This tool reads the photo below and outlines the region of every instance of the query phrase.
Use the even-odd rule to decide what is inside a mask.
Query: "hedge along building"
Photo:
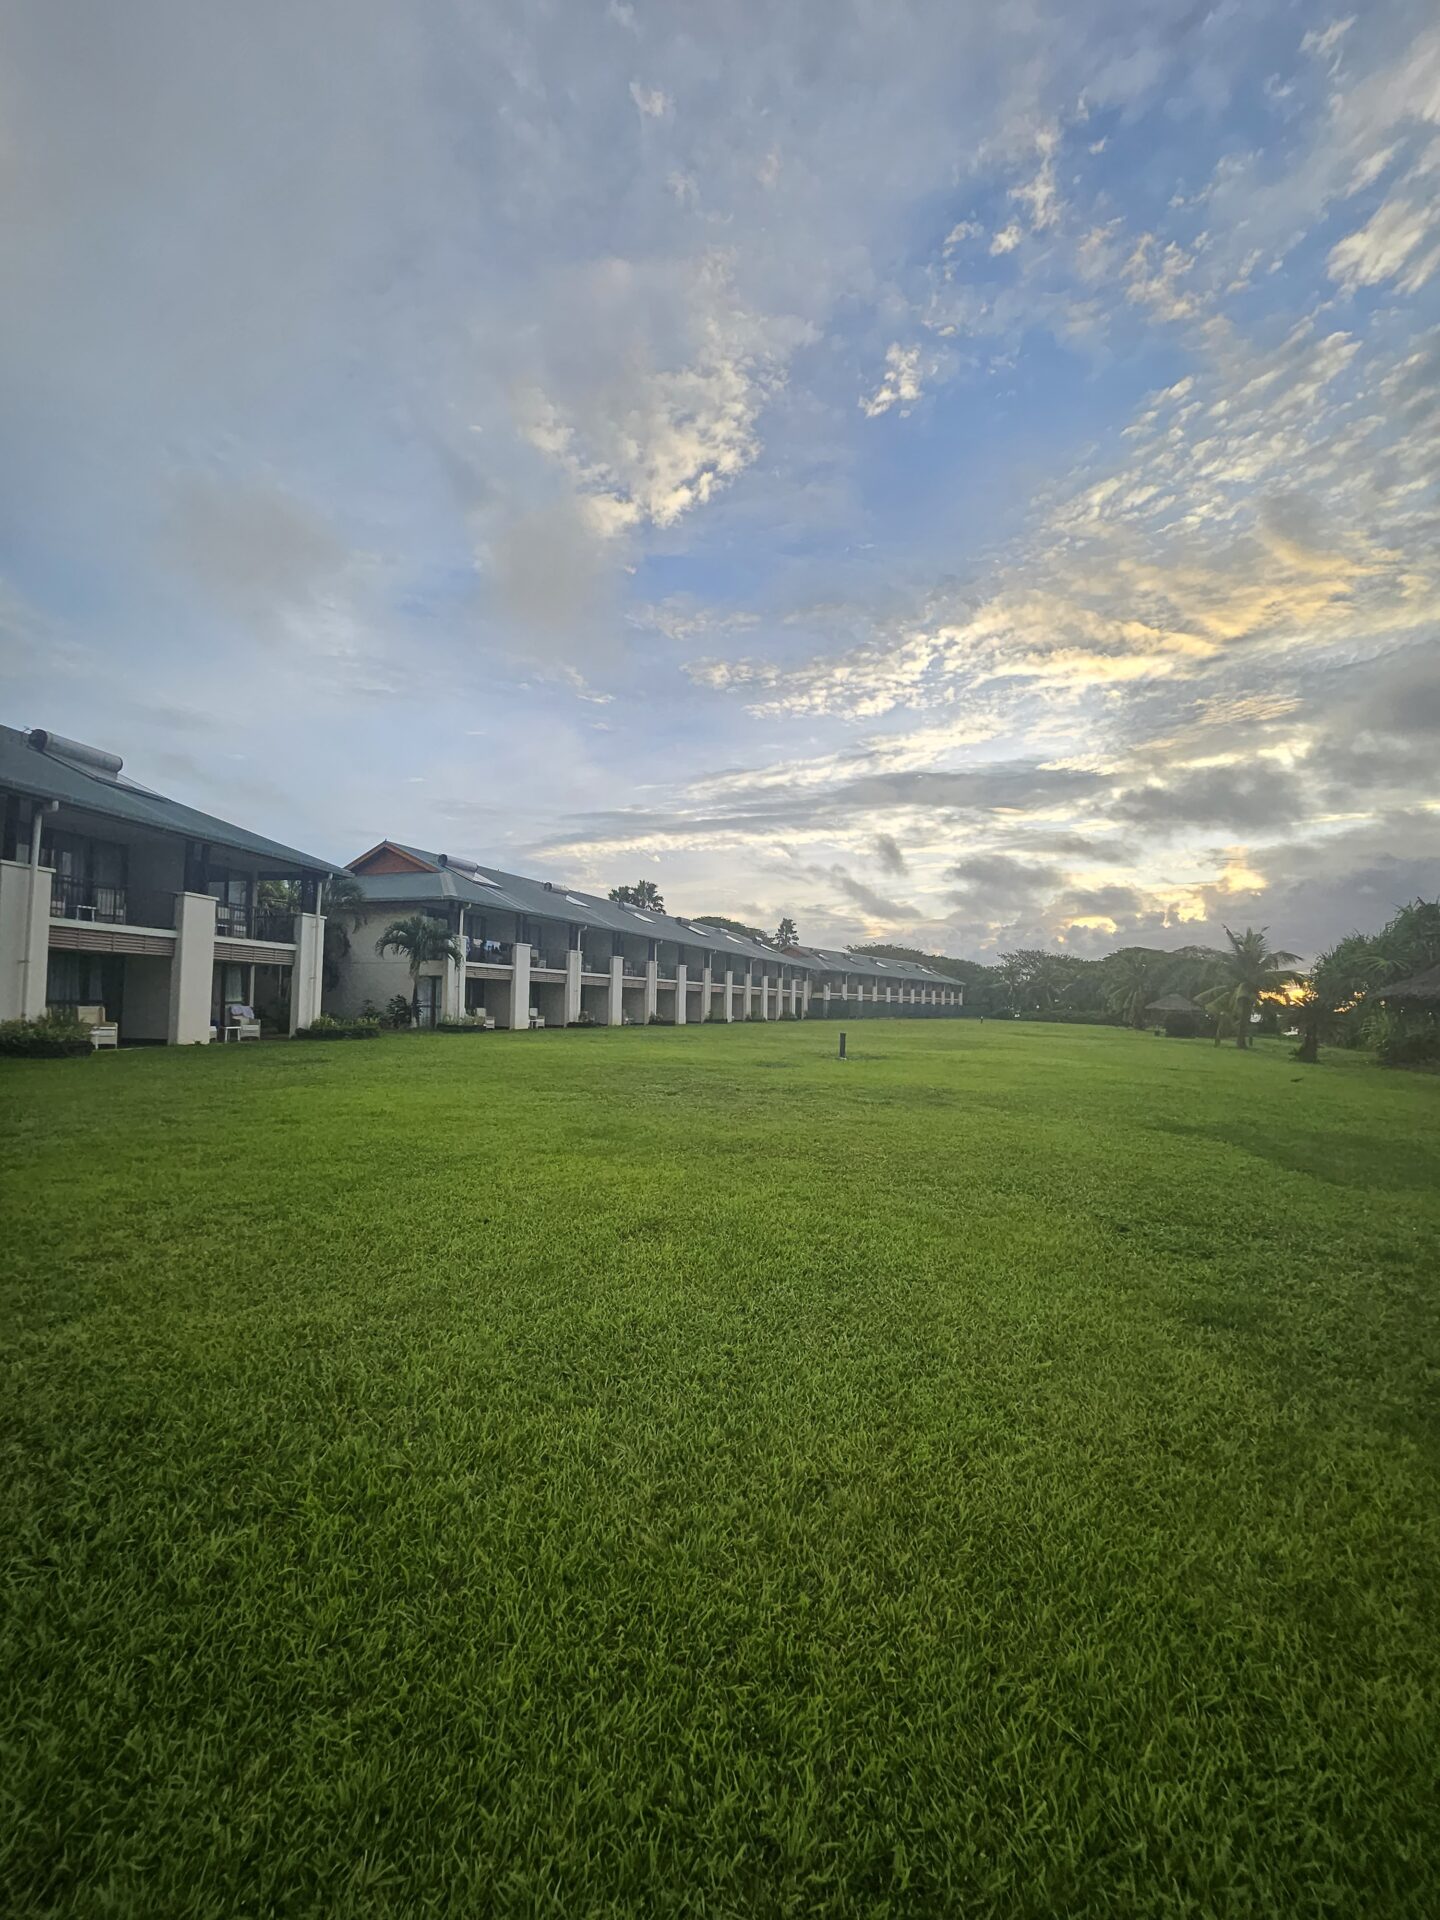
[[[526,1028],[535,1013],[547,1026],[572,1024],[585,1016],[598,1025],[797,1018],[811,1011],[823,961],[807,950],[786,951],[673,915],[631,907],[563,886],[386,840],[361,855],[350,867],[364,894],[364,911],[326,1000],[329,1010],[348,1017],[412,994],[409,966],[404,954],[377,952],[377,943],[390,921],[420,912],[437,918],[451,931],[460,958],[424,965],[418,982],[422,1026],[484,1012],[499,1027]],[[929,970],[842,956],[867,980],[875,973],[936,989],[951,986]]]
[[[125,777],[120,757],[39,729],[26,733],[0,726],[0,802],[4,811],[0,847],[0,1018],[37,1017],[49,1007],[103,1006],[124,1041],[206,1043],[231,1002],[258,1005],[290,1032],[309,1023],[321,1005],[323,947],[323,881],[334,865],[167,798]]]

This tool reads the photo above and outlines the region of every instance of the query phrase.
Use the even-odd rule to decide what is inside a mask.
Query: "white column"
[[[36,1019],[44,1013],[46,1004],[52,869],[14,861],[0,861],[0,1019]]]
[[[300,913],[295,916],[296,947],[291,976],[290,1005],[290,1034],[310,1025],[321,1011],[323,991],[324,917],[317,913]],[[461,1005],[463,1010],[463,967],[461,967]]]
[[[648,959],[645,966],[644,1017],[647,1024],[657,1014],[658,1008],[658,962],[654,959]]]
[[[167,1037],[170,1044],[204,1044],[210,1041],[216,902],[212,895],[186,892],[176,895],[176,942],[171,964],[168,1007]]]
[[[726,1023],[732,1023],[734,1019],[734,980],[733,971],[728,965],[724,974],[723,991],[723,1018]]]
[[[712,996],[714,984],[713,975],[713,963],[710,955],[705,955],[702,973],[701,1006],[701,1022],[709,1022],[712,1010]]]
[[[508,1000],[508,1017],[503,1023],[497,1020],[497,1025],[503,1024],[515,1030],[527,1030],[529,1024],[531,947],[529,943],[516,942],[512,949],[513,967]]]
[[[607,1023],[617,1028],[623,1024],[623,984],[624,960],[622,954],[612,956],[607,997]]]
[[[582,954],[580,949],[571,948],[566,955],[566,976],[564,994],[564,1021],[567,1026],[578,1020],[582,1004],[581,989],[581,972]]]
[[[770,1009],[770,991],[768,978],[762,970],[759,985],[759,1014],[761,1019],[767,1021],[771,1018]]]
[[[675,996],[674,1019],[676,1026],[686,1024],[688,1017],[687,1001],[688,985],[687,965],[683,962],[677,962],[675,980]]]
[[[458,960],[447,956],[443,962],[440,1009],[440,1020],[450,1022],[457,1022],[463,1019],[465,1010],[465,971],[463,919],[457,941],[461,956]]]

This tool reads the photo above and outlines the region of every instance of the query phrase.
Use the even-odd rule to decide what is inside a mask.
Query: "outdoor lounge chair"
[[[495,1017],[483,1007],[471,1009],[467,1016],[469,1023],[487,1031],[495,1030]]]
[[[531,1007],[529,1011],[529,1025],[531,1029],[539,1029],[544,1027],[545,1023],[537,1008]]]
[[[88,1028],[92,1047],[97,1050],[104,1047],[118,1048],[118,1024],[106,1018],[106,1008],[102,1005],[79,1005],[74,1008],[77,1019]]]
[[[227,1005],[224,1039],[240,1042],[248,1039],[258,1041],[261,1036],[261,1024],[250,1006],[237,1003]]]

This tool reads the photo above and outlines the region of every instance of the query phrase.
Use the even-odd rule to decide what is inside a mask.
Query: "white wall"
[[[216,910],[216,900],[207,894],[183,893],[176,898],[176,945],[170,968],[168,1038],[171,1044],[206,1044],[210,1040]]]
[[[11,861],[0,861],[0,1018],[37,1018],[45,1009],[48,959],[51,870]]]
[[[398,994],[410,999],[412,984],[406,959],[392,952],[383,957],[376,955],[375,942],[401,910],[392,906],[369,911],[358,927],[349,932],[350,953],[340,964],[338,985],[323,995],[324,1010],[340,1018],[356,1018],[367,999],[383,1012],[388,1002]]]

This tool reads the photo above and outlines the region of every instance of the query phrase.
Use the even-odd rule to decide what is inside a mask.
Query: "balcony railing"
[[[169,930],[175,925],[175,897],[172,893],[92,883],[74,877],[56,874],[52,880],[51,918],[107,925],[122,925]]]
[[[295,937],[295,915],[282,910],[248,908],[242,904],[216,902],[216,934],[220,937],[257,940],[264,942],[293,944]]]
[[[469,961],[484,964],[511,966],[514,958],[513,943],[480,938],[466,935],[466,954]]]
[[[121,886],[100,885],[76,878],[57,874],[52,878],[51,895],[51,917],[101,922],[108,924],[125,924],[127,920],[127,890]]]
[[[581,950],[581,973],[609,975],[611,963],[609,956]]]
[[[676,964],[661,962],[657,964],[657,979],[674,981],[676,977]]]
[[[532,948],[531,957],[531,970],[537,969],[564,972],[567,967],[567,953],[563,950],[548,951],[537,946]]]

